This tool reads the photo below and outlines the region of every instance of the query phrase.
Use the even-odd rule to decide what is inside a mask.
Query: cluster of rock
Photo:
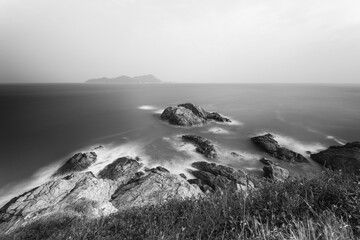
[[[170,199],[180,199],[194,197],[205,196],[204,193],[211,193],[217,191],[247,191],[254,188],[255,179],[240,170],[217,164],[203,161],[191,163],[192,169],[187,170],[196,179],[189,179],[183,174],[173,174],[163,167],[146,168],[139,158],[121,157],[104,167],[96,176],[91,172],[85,171],[97,161],[96,152],[76,153],[55,172],[49,181],[14,198],[0,209],[0,232],[10,231],[41,217],[60,212],[71,212],[75,214],[84,214],[89,217],[99,217],[130,208],[162,203]],[[341,146],[331,147],[324,151],[311,155],[312,159],[325,166],[334,169],[342,169],[360,174],[360,142],[354,142]],[[222,122],[231,121],[217,113],[210,113],[192,103],[187,103],[165,109],[161,117],[173,124],[184,126],[190,126],[203,124],[211,120]],[[274,159],[280,160],[290,163],[308,163],[307,159],[300,154],[281,146],[270,133],[251,138],[252,142]],[[218,157],[215,147],[208,139],[195,135],[183,135],[182,139],[195,145],[197,151],[209,159],[214,159]],[[285,181],[290,175],[288,170],[281,167],[268,158],[261,158],[260,162],[264,164],[263,171],[265,177],[274,181]],[[238,157],[238,153],[232,152],[232,157]]]
[[[97,217],[110,214],[121,210],[148,205],[161,203],[170,199],[178,198],[197,197],[203,194],[201,190],[196,186],[190,184],[183,177],[171,173],[163,167],[158,167],[142,171],[143,165],[139,160],[126,157],[119,158],[112,163],[108,165],[96,176],[91,172],[77,172],[80,168],[73,169],[72,173],[59,176],[61,169],[65,169],[64,165],[68,170],[69,162],[74,163],[76,158],[80,164],[83,162],[83,158],[77,157],[69,159],[57,172],[56,177],[45,183],[19,196],[14,198],[0,209],[0,232],[9,231],[44,216],[59,212],[71,212],[75,214],[84,214],[89,217]],[[77,154],[74,156],[96,156],[89,153]]]
[[[203,137],[195,135],[183,135],[182,138],[184,140],[193,143],[196,147],[196,151],[204,155],[206,158],[213,159],[217,157],[217,153],[213,144],[207,139]]]
[[[161,115],[161,119],[168,121],[171,124],[182,126],[198,126],[207,123],[212,120],[219,122],[231,122],[231,120],[227,118],[223,117],[218,113],[214,112],[207,112],[202,108],[191,103],[184,103],[177,106],[172,106],[165,109]]]

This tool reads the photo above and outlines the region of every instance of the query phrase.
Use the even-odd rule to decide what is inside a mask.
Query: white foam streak
[[[209,129],[208,128],[208,132],[215,134],[227,134],[231,133],[227,130],[219,127],[213,127]]]
[[[285,147],[303,155],[309,155],[308,152],[314,153],[322,150],[326,147],[319,143],[304,143],[295,139],[291,138],[291,137],[278,134],[273,134],[274,138],[279,144],[281,146]]]
[[[6,186],[2,189],[0,191],[0,207],[7,202],[12,198],[21,194],[49,181],[51,177],[54,173],[61,165],[61,161],[57,161],[57,162],[51,164],[38,170],[28,179],[15,183],[11,183]]]
[[[346,143],[346,141],[342,139],[337,138],[333,136],[328,136],[325,138],[330,139],[341,145],[345,145]]]
[[[157,110],[157,108],[153,106],[149,105],[141,105],[143,106],[139,106],[138,109],[145,110]]]
[[[107,165],[113,162],[117,159],[121,157],[125,157],[126,156],[134,158],[136,157],[140,157],[142,162],[147,165],[149,158],[145,155],[144,151],[143,146],[141,143],[135,142],[130,142],[132,143],[128,143],[118,146],[113,146],[109,145],[104,148],[93,151],[97,153],[97,160],[95,164],[94,164],[88,169],[85,171],[90,171],[94,173],[96,175]]]

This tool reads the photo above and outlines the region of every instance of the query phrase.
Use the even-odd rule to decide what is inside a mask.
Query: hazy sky
[[[354,0],[178,0],[0,0],[0,83],[7,82],[81,82],[91,78],[130,75],[153,74],[164,81],[175,82],[330,82],[360,83],[360,0]]]

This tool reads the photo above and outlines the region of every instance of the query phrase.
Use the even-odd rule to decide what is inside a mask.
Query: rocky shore
[[[175,174],[162,166],[149,168],[140,157],[133,158],[125,156],[119,156],[95,175],[89,168],[97,163],[97,154],[93,151],[77,153],[56,170],[52,176],[47,182],[12,199],[0,209],[0,232],[10,232],[43,217],[60,212],[69,212],[79,215],[84,215],[90,218],[96,218],[132,208],[159,204],[173,199],[204,198],[215,192],[229,191],[247,193],[256,187],[257,177],[249,174],[244,171],[213,162],[219,157],[211,140],[192,134],[182,135],[183,140],[196,146],[196,151],[204,156],[204,161],[194,161],[186,173]],[[262,151],[262,156],[259,160],[263,165],[263,178],[272,181],[285,181],[292,176],[289,170],[276,164],[277,160],[298,166],[302,164],[309,164],[309,159],[298,153],[279,145],[271,133],[253,137],[249,140]],[[355,142],[340,146],[333,146],[326,150],[310,155],[313,160],[328,168],[353,172],[359,175],[360,163],[360,142]],[[211,121],[224,122],[231,122],[217,113],[211,113],[191,103],[166,108],[160,117],[171,124],[183,126],[195,126],[207,123]],[[233,151],[231,155],[238,156]]]

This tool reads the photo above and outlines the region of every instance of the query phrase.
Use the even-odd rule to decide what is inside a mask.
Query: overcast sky
[[[164,81],[173,82],[277,82],[360,83],[360,0],[354,0],[178,0],[7,0],[0,0],[0,83],[9,82],[82,82],[90,78],[124,75],[134,76],[145,74],[152,74]]]

